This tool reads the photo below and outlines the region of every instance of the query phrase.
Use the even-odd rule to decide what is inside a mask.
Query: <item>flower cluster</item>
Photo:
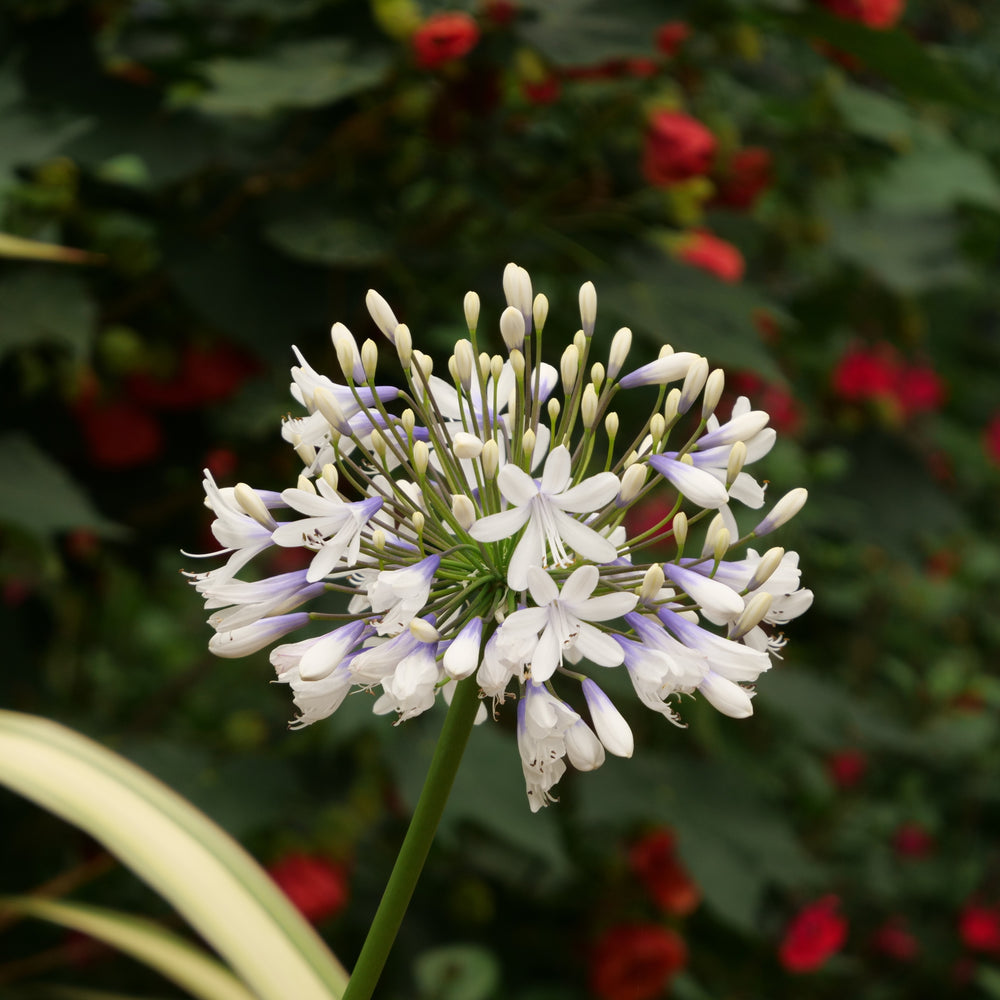
[[[633,752],[633,732],[597,680],[605,670],[623,666],[641,702],[675,723],[679,696],[700,693],[718,710],[737,719],[752,714],[752,685],[785,641],[770,629],[800,614],[811,604],[812,592],[800,588],[797,554],[778,548],[738,551],[795,516],[807,497],[800,487],[783,496],[749,531],[738,527],[735,507],[763,508],[765,490],[746,468],[769,452],[776,438],[767,415],[740,396],[727,417],[716,414],[725,376],[699,355],[663,347],[657,359],[620,377],[633,339],[627,327],[616,331],[602,360],[595,358],[596,291],[589,281],[580,289],[580,327],[555,366],[543,360],[542,333],[549,309],[545,295],[533,295],[529,274],[511,263],[503,275],[508,305],[498,320],[504,355],[480,350],[478,297],[470,291],[464,301],[469,338],[458,340],[442,376],[376,291],[368,292],[368,310],[398,357],[403,373],[398,385],[377,384],[378,346],[370,339],[360,346],[342,323],[331,329],[343,382],[319,374],[298,354],[290,391],[306,413],[285,419],[283,435],[303,464],[297,484],[279,493],[238,485],[221,489],[207,471],[204,490],[225,565],[190,578],[212,612],[210,650],[223,657],[242,657],[312,625],[309,636],[279,645],[269,654],[279,682],[290,685],[301,727],[331,715],[353,689],[374,692],[373,711],[403,721],[424,712],[468,677],[497,714],[509,695],[517,693],[517,739],[531,808],[545,806],[568,763],[583,771],[601,766],[606,752],[627,757]],[[236,577],[255,557],[274,546],[306,549],[309,567],[250,582]],[[657,491],[666,497],[661,521],[631,536],[624,523],[630,508]],[[667,540],[676,547],[672,561],[642,563],[643,550]],[[618,416],[623,392],[654,405],[639,418],[631,398]],[[326,610],[300,610],[320,598],[332,601]]]

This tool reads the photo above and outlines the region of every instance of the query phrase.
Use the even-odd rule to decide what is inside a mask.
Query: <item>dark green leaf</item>
[[[373,263],[385,256],[389,248],[389,241],[384,231],[357,219],[317,211],[278,219],[268,225],[265,230],[266,236],[271,243],[291,256],[313,263],[340,266],[360,266]]]
[[[19,348],[47,343],[66,347],[78,356],[84,355],[90,344],[96,320],[96,310],[85,283],[79,276],[60,269],[42,265],[18,267],[9,271],[0,281],[0,357]]]

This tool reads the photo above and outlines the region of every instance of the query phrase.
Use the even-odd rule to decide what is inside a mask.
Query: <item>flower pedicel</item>
[[[297,484],[279,493],[246,486],[220,488],[206,470],[204,487],[224,565],[189,577],[213,613],[211,651],[226,658],[247,655],[309,627],[313,635],[277,645],[269,654],[279,681],[291,687],[299,728],[331,715],[353,689],[373,692],[373,711],[405,720],[425,711],[470,676],[497,716],[508,697],[517,696],[517,740],[532,811],[547,804],[567,762],[581,771],[599,767],[607,753],[630,757],[634,743],[628,723],[599,685],[604,670],[623,667],[642,703],[675,723],[678,697],[700,693],[718,710],[737,719],[752,714],[752,686],[785,641],[770,629],[806,611],[813,595],[800,587],[796,553],[745,547],[794,516],[807,498],[801,487],[785,495],[748,531],[739,529],[733,507],[763,508],[766,493],[746,468],[768,452],[776,439],[767,415],[740,396],[727,417],[717,415],[724,374],[698,355],[663,346],[658,359],[619,377],[632,342],[628,328],[614,333],[607,358],[595,352],[596,291],[589,281],[580,289],[580,328],[562,353],[558,369],[541,359],[548,301],[533,292],[528,272],[511,263],[503,274],[507,305],[498,323],[506,353],[489,354],[479,335],[479,298],[470,291],[464,302],[469,338],[458,340],[442,376],[376,291],[368,292],[368,311],[397,354],[402,372],[396,384],[377,385],[378,346],[370,339],[360,346],[342,323],[331,331],[343,379],[339,384],[312,369],[299,353],[290,390],[306,415],[287,418],[281,432],[304,464]],[[312,555],[307,569],[249,582],[236,577],[255,557],[273,546],[305,548]],[[630,507],[663,497],[660,524],[632,536],[625,526]],[[655,403],[645,420],[626,430],[617,413],[624,394]],[[646,548],[672,538],[676,555],[667,563],[641,561]]]

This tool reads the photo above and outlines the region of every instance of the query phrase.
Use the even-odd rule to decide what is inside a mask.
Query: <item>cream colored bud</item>
[[[778,567],[785,555],[785,549],[781,547],[773,547],[764,553],[747,586],[748,591],[755,590],[768,580]]]
[[[687,413],[705,384],[709,373],[709,366],[706,357],[699,357],[689,367],[682,386],[678,409],[680,413]]]
[[[396,327],[393,339],[401,366],[406,370],[410,368],[412,353],[412,338],[408,327],[402,324]]]
[[[381,552],[385,550],[386,542],[386,538],[385,531],[380,528],[376,528],[372,533],[372,544],[376,551]]]
[[[725,377],[723,369],[714,369],[708,376],[704,390],[702,405],[702,419],[706,419],[713,414],[721,398],[725,383]]]
[[[423,643],[431,643],[440,641],[441,635],[439,631],[429,622],[421,618],[414,618],[410,620],[409,629],[412,635],[419,641]]]
[[[413,443],[413,463],[415,471],[419,477],[423,477],[426,473],[429,461],[429,449],[426,442],[419,440]]]
[[[453,355],[448,358],[447,367],[449,375],[454,382],[459,382],[457,364],[454,356]]]
[[[648,568],[644,576],[639,592],[640,599],[643,603],[647,603],[653,600],[662,589],[665,581],[665,575],[661,564],[657,563],[653,563]]]
[[[370,433],[370,448],[372,453],[384,460],[386,452],[386,442],[382,434],[379,430],[375,429]]]
[[[298,489],[316,495],[316,489],[313,481],[304,475],[300,474],[298,477],[296,485]]]
[[[357,382],[363,382],[365,377],[360,354],[355,339],[346,326],[338,322],[331,328],[331,339],[337,356],[338,362],[345,378]]]
[[[645,485],[648,473],[648,467],[643,463],[634,462],[625,469],[621,478],[621,486],[619,496],[619,506],[627,506],[633,501]]]
[[[588,339],[583,330],[578,330],[574,336],[573,342],[582,357],[586,349]]]
[[[617,434],[619,427],[619,418],[617,412],[611,412],[606,415],[604,423],[606,432],[609,439],[614,440]]]
[[[457,378],[464,389],[468,390],[471,385],[475,361],[475,353],[471,343],[465,339],[461,339],[455,343],[454,353],[455,365]]]
[[[626,359],[632,343],[632,331],[628,328],[621,328],[615,333],[610,349],[607,374],[610,380],[616,378]]]
[[[663,415],[659,413],[655,413],[650,419],[649,432],[655,445],[659,444],[665,434],[666,428],[666,422]]]
[[[372,381],[376,373],[378,358],[378,349],[376,343],[370,338],[365,340],[361,348],[361,359],[366,381]]]
[[[529,427],[524,433],[522,437],[522,447],[525,454],[529,456],[533,453],[536,443],[536,436],[534,431]]]
[[[276,522],[259,496],[248,484],[240,482],[234,487],[234,497],[243,511],[266,529],[272,530],[276,527]]]
[[[547,403],[547,411],[549,418],[551,424],[555,424],[559,416],[561,409],[561,405],[558,399],[552,396]]]
[[[562,355],[560,363],[560,374],[564,392],[568,395],[573,391],[579,372],[580,352],[576,345],[571,344],[566,347]]]
[[[754,534],[758,536],[766,534],[776,529],[791,520],[801,509],[808,497],[808,491],[804,488],[797,488],[792,490],[780,499],[768,514],[754,530]]]
[[[663,344],[658,353],[658,358],[662,360],[663,359],[673,354],[675,349],[669,344]]]
[[[331,463],[326,463],[321,470],[321,474],[324,481],[335,491],[338,489],[339,481],[339,474],[335,465]]]
[[[351,435],[351,428],[343,410],[333,394],[323,385],[316,387],[313,394],[313,405],[339,434]]]
[[[544,294],[540,293],[535,296],[532,309],[533,324],[536,331],[541,331],[544,327],[549,311],[549,302],[547,298]]]
[[[453,451],[456,457],[460,459],[476,459],[481,453],[484,446],[482,440],[472,434],[462,431],[453,433],[452,437]]]
[[[512,371],[518,380],[523,379],[525,371],[525,360],[524,356],[520,350],[515,349],[511,351],[509,359]]]
[[[727,464],[726,486],[728,490],[742,470],[747,458],[747,447],[744,441],[737,441],[733,445],[730,451]]]
[[[424,380],[428,380],[431,376],[433,372],[433,360],[430,356],[419,351],[414,351],[413,356],[414,360],[421,372]]]
[[[679,411],[679,406],[681,395],[680,390],[674,386],[668,393],[664,402],[663,415],[666,422],[671,423],[677,418]]]
[[[633,466],[639,459],[638,453],[634,450],[632,450],[626,456],[623,463],[623,468],[627,470]]]
[[[462,528],[467,531],[477,519],[475,506],[472,501],[467,495],[461,494],[453,494],[452,497],[451,509],[454,516],[457,521]]]
[[[507,303],[521,312],[523,316],[531,313],[532,293],[530,277],[526,270],[511,262],[505,268],[503,276],[503,286]]]
[[[579,301],[581,324],[587,337],[592,336],[596,322],[597,296],[594,284],[589,281],[581,286],[579,293]]]
[[[704,559],[714,553],[716,538],[719,532],[725,529],[725,523],[722,513],[717,513],[709,524],[701,554]]]
[[[480,299],[477,293],[472,290],[466,293],[463,303],[466,323],[470,332],[474,332],[477,328],[480,312]]]
[[[605,369],[603,363],[597,362],[592,365],[591,372],[591,380],[595,386],[595,388],[599,391],[603,383],[605,376]]]
[[[509,351],[522,348],[525,335],[525,322],[523,314],[515,306],[508,306],[501,315],[500,322],[500,330],[503,340]]]
[[[763,620],[770,610],[773,602],[773,597],[769,592],[759,591],[747,601],[743,611],[734,623],[727,636],[731,640],[739,639],[756,626]]]
[[[408,438],[412,437],[415,426],[415,416],[414,411],[410,408],[406,408],[401,415],[401,422],[404,430]]]
[[[366,305],[372,318],[381,331],[389,340],[394,342],[400,325],[388,303],[377,291],[370,289],[366,297]]]
[[[491,358],[490,365],[490,375],[495,380],[499,379],[504,367],[504,359],[499,355],[495,355]]]
[[[480,459],[484,475],[487,479],[491,479],[496,475],[499,462],[499,449],[497,443],[494,439],[490,439],[484,444]]]
[[[480,375],[483,380],[487,379],[490,375],[491,365],[491,357],[485,352],[481,352],[478,358],[478,364]]]
[[[671,528],[678,550],[682,550],[685,547],[688,535],[688,517],[684,511],[678,511],[672,519]]]
[[[721,561],[725,556],[730,548],[731,540],[731,535],[728,528],[722,527],[716,534],[714,538],[714,549],[713,554],[716,562]]]
[[[411,517],[411,522],[415,532],[418,536],[422,534],[425,526],[425,515],[420,511],[415,511]]]
[[[585,429],[592,429],[597,419],[598,397],[596,392],[592,383],[588,383],[584,389],[581,404],[581,417]]]

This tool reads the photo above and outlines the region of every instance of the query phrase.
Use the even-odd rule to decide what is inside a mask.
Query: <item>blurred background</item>
[[[442,715],[438,710],[395,729],[353,697],[328,721],[290,733],[291,703],[263,654],[235,662],[212,659],[200,601],[181,575],[186,552],[212,551],[200,474],[274,490],[291,485],[300,465],[280,437],[294,343],[320,371],[337,371],[327,330],[340,319],[361,339],[379,336],[363,305],[367,288],[378,288],[424,350],[440,356],[464,330],[462,295],[479,291],[486,330],[500,317],[502,267],[514,259],[550,298],[549,345],[558,351],[577,329],[576,290],[587,279],[598,286],[598,341],[631,326],[636,364],[668,342],[727,369],[727,390],[769,411],[780,441],[761,468],[775,496],[805,484],[811,501],[778,541],[797,551],[816,605],[790,627],[783,662],[761,679],[754,718],[738,723],[691,701],[684,731],[641,709],[626,683],[611,688],[637,734],[635,758],[562,780],[558,806],[529,813],[509,716],[475,732],[445,821],[379,995],[422,1000],[487,1000],[1000,997],[1000,532],[1000,128],[1000,7],[971,0],[489,0],[443,5],[407,0],[5,0],[0,30],[0,704],[65,722],[152,770],[237,836],[283,885],[349,967],[354,960],[403,833]],[[58,878],[54,891],[178,923],[162,902],[76,830],[3,792],[1,893],[27,892]],[[149,972],[86,939],[25,922],[0,933],[0,996],[40,997],[69,982],[116,996],[176,996]]]

